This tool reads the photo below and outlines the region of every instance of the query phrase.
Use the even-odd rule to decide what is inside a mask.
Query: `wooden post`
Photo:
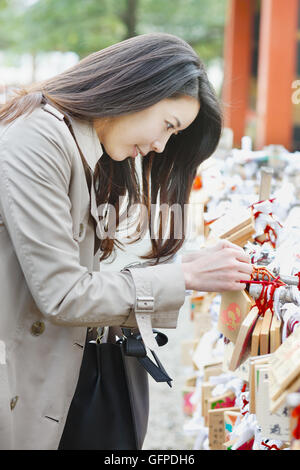
[[[261,178],[259,194],[259,201],[263,201],[270,198],[271,191],[271,187],[273,172],[273,168],[267,167],[262,167],[261,170]]]
[[[246,115],[248,109],[250,78],[251,73],[252,39],[252,27],[255,3],[253,0],[229,0],[226,25],[225,30],[224,53],[224,83],[223,88],[224,116],[224,121],[225,127],[232,128],[234,135],[234,145],[239,147],[245,131]]]
[[[288,0],[288,2],[280,0],[262,0],[261,6],[258,71],[257,98],[257,124],[256,145],[258,149],[270,144],[278,144],[290,149],[292,142],[292,95],[293,91],[292,84],[295,79],[295,75],[297,36],[297,21],[299,4],[298,0]]]

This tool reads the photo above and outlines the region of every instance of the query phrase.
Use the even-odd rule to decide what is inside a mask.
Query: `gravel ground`
[[[181,450],[190,448],[188,445],[187,439],[183,432],[183,426],[185,419],[182,410],[182,389],[186,377],[185,372],[185,368],[181,363],[181,340],[186,339],[193,338],[192,326],[189,320],[188,298],[180,311],[178,325],[176,329],[168,330],[160,330],[166,333],[169,339],[168,344],[159,350],[159,358],[170,376],[173,380],[171,389],[166,383],[156,383],[151,377],[149,381],[150,389],[150,411],[148,431],[144,444],[143,450],[172,450],[177,449]]]
[[[180,311],[177,329],[162,329],[161,331],[167,334],[169,340],[167,345],[160,349],[158,356],[169,375],[173,380],[171,389],[166,383],[157,383],[149,376],[150,398],[150,410],[148,430],[143,447],[144,450],[176,450],[189,449],[187,439],[183,432],[183,426],[185,419],[182,410],[182,389],[186,375],[186,369],[181,363],[181,341],[185,339],[193,338],[193,333],[192,324],[189,319],[188,298],[186,300]],[[139,260],[138,255],[144,253],[148,245],[146,241],[128,247],[125,253],[118,250],[118,255],[115,261],[111,264],[101,263],[101,271],[108,270],[119,270],[127,264]]]

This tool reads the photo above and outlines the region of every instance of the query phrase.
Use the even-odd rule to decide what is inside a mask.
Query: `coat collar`
[[[42,108],[47,112],[53,115],[58,119],[63,121],[66,117],[72,126],[75,137],[81,151],[84,156],[87,163],[93,172],[94,172],[96,164],[103,154],[103,150],[98,137],[96,131],[91,123],[89,122],[76,119],[69,116],[65,116],[54,106],[48,102],[42,102]]]
[[[92,177],[90,188],[90,212],[96,224],[97,229],[95,229],[96,238],[95,239],[95,255],[99,247],[99,237],[98,233],[101,233],[101,229],[100,225],[96,194],[94,184],[94,172],[96,164],[103,154],[103,150],[100,143],[98,136],[92,124],[72,118],[69,118],[77,143],[86,161],[90,168],[92,173],[91,177]]]
[[[65,119],[66,124],[70,124],[72,127],[73,133],[83,156],[91,171],[91,184],[89,189],[90,193],[90,212],[95,221],[96,225],[99,230],[99,217],[97,205],[97,200],[94,185],[94,171],[97,163],[103,154],[103,150],[100,143],[98,136],[92,124],[88,122],[76,119],[70,117],[66,120],[64,115],[54,107],[48,103],[43,105],[44,110],[52,114],[62,121]],[[95,248],[96,252],[100,244],[96,243]],[[99,232],[101,234],[101,226]],[[99,238],[96,230],[97,237]]]
[[[103,150],[98,137],[97,133],[92,124],[88,122],[70,118],[70,121],[78,144],[90,168],[94,172],[96,164],[103,154]]]

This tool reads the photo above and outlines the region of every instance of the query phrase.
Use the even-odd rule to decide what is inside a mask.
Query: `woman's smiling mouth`
[[[133,158],[134,156],[134,158],[138,156],[144,156],[143,152],[140,149],[136,144],[134,147]]]

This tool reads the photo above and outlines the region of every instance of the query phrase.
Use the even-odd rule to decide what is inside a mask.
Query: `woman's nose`
[[[165,146],[167,142],[167,140],[163,142],[162,140],[157,140],[152,143],[152,150],[158,153],[162,153],[164,150]]]

